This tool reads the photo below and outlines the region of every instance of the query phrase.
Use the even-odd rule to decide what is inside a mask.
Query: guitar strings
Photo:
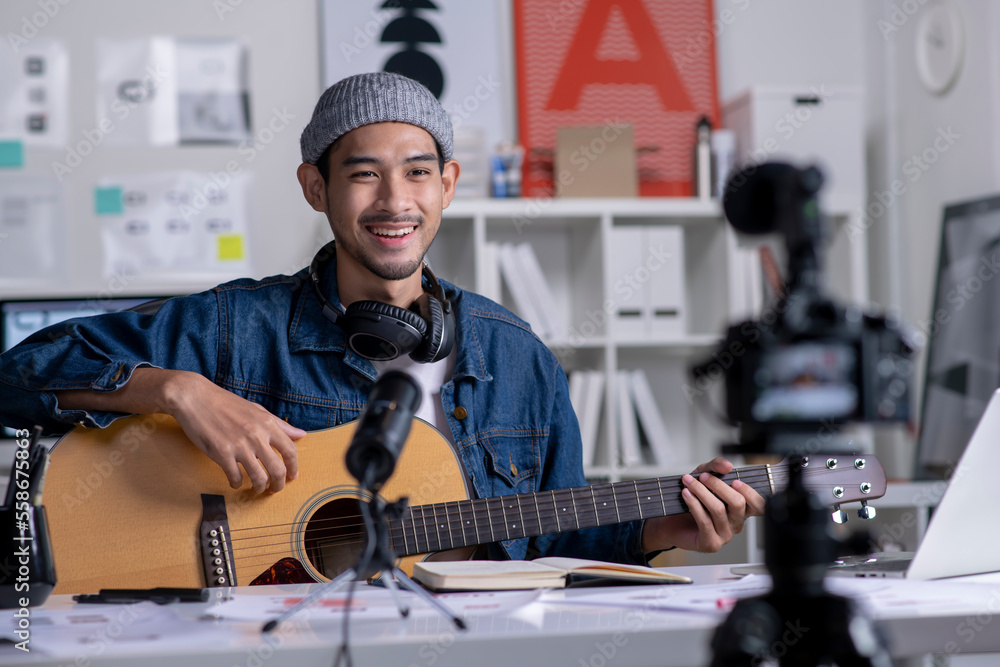
[[[395,530],[391,529],[395,546],[398,537],[405,541],[405,522],[409,519],[414,535],[415,547],[419,547],[420,539],[417,531],[422,528],[425,534],[423,541],[428,550],[436,550],[444,546],[464,546],[464,544],[456,545],[451,528],[456,527],[464,543],[466,530],[462,523],[483,518],[495,524],[493,513],[499,508],[490,506],[489,502],[509,500],[511,496],[501,498],[454,501],[422,506],[420,522],[414,513],[408,517],[393,522]],[[428,528],[431,524],[427,520],[425,508],[443,507],[451,504],[456,505],[460,503],[469,503],[471,508],[467,519],[459,506],[458,517],[454,520],[449,517],[445,519],[448,529],[448,535],[451,545],[444,545],[438,526],[433,528],[437,537],[438,547],[433,546]],[[639,487],[651,487],[655,484],[658,492],[662,495],[663,480],[637,480],[631,484],[632,490],[628,489],[629,483],[605,484],[592,487],[593,498],[609,498],[616,503],[619,494],[623,493],[630,499],[632,493],[639,490]],[[245,565],[250,565],[253,559],[268,558],[281,555],[287,555],[287,551],[247,554],[246,552],[274,546],[285,546],[286,542],[249,545],[239,545],[239,550],[247,557],[240,561]],[[789,477],[787,472],[775,468],[770,472],[744,474],[742,469],[738,479],[751,484],[756,481],[786,482]],[[325,545],[343,547],[361,543],[365,532],[357,531],[336,536],[325,536],[321,539]],[[686,506],[680,501],[663,499],[660,503],[669,515],[686,511]],[[571,488],[553,492],[553,501],[557,504],[560,499],[564,501],[568,500],[576,506]],[[258,540],[270,537],[286,537],[291,535],[291,532],[248,536],[233,540]],[[243,531],[267,529],[274,527],[303,524],[293,522],[291,523],[240,529],[235,530]],[[319,524],[356,519],[352,517],[339,517],[313,522]],[[834,471],[829,469],[804,470],[806,477]],[[358,528],[362,525],[356,522],[351,524],[341,523],[340,529]],[[679,478],[665,483],[680,488]],[[539,520],[539,526],[542,530],[537,504],[534,520]],[[442,519],[434,515],[434,524]],[[770,490],[769,482],[763,490]],[[233,544],[234,554],[238,545]],[[735,474],[731,473],[733,479],[737,478]],[[412,553],[421,553],[424,551],[413,551]],[[518,505],[519,515],[521,515],[521,509]],[[529,507],[529,518],[531,518],[531,512]],[[324,526],[328,531],[330,526]],[[640,500],[640,514],[642,509]],[[557,526],[556,531],[561,531]],[[479,516],[485,513],[485,517]],[[454,525],[457,519],[458,525]],[[477,539],[475,543],[482,541]]]
[[[299,527],[309,523],[318,529],[343,528],[360,527],[361,523],[336,525],[342,521],[361,518],[359,514],[346,516],[250,527],[230,529],[231,539],[235,541],[273,536],[284,536],[296,531],[274,533],[241,537],[237,537],[234,533],[292,526]],[[496,503],[504,503],[518,496],[503,496],[485,499],[466,499],[414,506],[409,509],[421,508],[421,520],[427,520],[426,514],[434,508],[442,508],[443,513],[446,505],[468,505],[472,507],[471,516],[478,519],[481,513],[489,514],[500,510]],[[631,499],[637,487],[642,494],[648,492],[643,486],[652,486],[657,480],[638,480],[634,483],[625,482],[623,487],[614,488],[611,484],[596,485],[592,487],[580,487],[593,490],[593,497],[597,502],[606,501],[618,502],[620,495]],[[554,499],[551,492],[541,492],[530,495],[543,498],[542,503],[549,504],[559,500],[564,500],[573,503],[575,499],[569,489],[555,491]],[[766,475],[757,480],[752,477],[741,476],[741,480],[750,484],[766,480]],[[448,520],[449,523],[462,522],[461,516],[468,513],[459,509],[459,516]],[[669,492],[674,489],[666,488],[661,484],[656,484],[658,493]],[[585,495],[579,499],[589,501],[585,491],[576,491]],[[408,518],[413,521],[417,516],[411,512]],[[779,476],[771,476],[777,481],[782,481]],[[680,490],[679,484],[671,482]],[[539,500],[532,503],[537,506]]]
[[[637,480],[633,482],[621,482],[613,484],[601,484],[590,487],[580,487],[591,489],[594,502],[610,502],[618,503],[618,498],[623,495],[630,500],[634,492],[645,493],[654,491],[662,497],[666,483],[666,492],[672,491],[671,486],[682,489],[679,479],[665,482],[655,479]],[[491,519],[493,513],[504,508],[497,507],[496,503],[504,504],[514,498],[519,511],[522,510],[514,495],[485,499],[459,500],[416,506],[410,509],[421,508],[421,515],[419,519],[412,511],[406,518],[392,522],[402,524],[408,520],[415,525],[422,522],[425,533],[429,524],[426,514],[429,508],[433,513],[435,508],[442,508],[442,512],[447,514],[445,505],[466,504],[472,508],[468,516],[478,522],[480,518]],[[268,537],[286,537],[291,535],[304,525],[309,524],[317,530],[348,529],[362,526],[357,521],[359,514],[302,522],[292,522],[244,528],[230,529],[231,534],[256,530],[267,530],[289,526],[295,526],[297,530],[260,535],[231,536],[233,542],[244,540],[264,539]],[[744,474],[742,469],[738,479],[753,486],[755,482],[787,482],[789,475],[785,470],[773,469],[771,473],[759,472]],[[539,492],[545,505],[552,501],[553,507],[561,501],[575,505],[574,489],[563,489],[552,492]],[[446,519],[445,523],[451,526],[457,526],[461,531],[465,513],[458,507],[458,517]],[[671,510],[678,509],[682,512],[686,511],[686,506],[675,501],[663,499],[659,502],[665,507],[669,504]],[[803,471],[807,477],[837,471],[823,468]],[[435,512],[432,523],[436,523],[442,519]],[[725,477],[738,478],[734,473],[728,473]],[[355,520],[355,523],[338,523],[350,520]],[[770,484],[758,491],[769,490]],[[584,496],[579,499],[585,502],[589,500]],[[539,498],[539,493],[530,494]],[[538,500],[533,503],[538,508]],[[513,509],[514,505],[508,507]]]

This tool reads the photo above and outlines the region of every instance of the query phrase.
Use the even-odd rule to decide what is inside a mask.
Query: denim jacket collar
[[[301,285],[288,331],[290,352],[332,352],[344,354],[347,361],[358,370],[374,379],[376,375],[373,366],[366,360],[348,350],[343,329],[332,324],[323,313],[321,305],[309,282],[307,270],[303,269],[295,276],[301,278]],[[462,290],[447,281],[438,279],[448,299],[452,302],[456,319],[456,341],[458,352],[452,380],[470,377],[482,381],[489,381],[493,379],[486,359],[476,338],[475,321],[471,312],[462,306]],[[324,295],[333,307],[341,308],[336,279],[336,257],[332,257],[323,273]]]

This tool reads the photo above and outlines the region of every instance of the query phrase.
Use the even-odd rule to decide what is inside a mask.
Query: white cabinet
[[[517,304],[497,273],[496,244],[530,244],[554,296],[556,313],[564,335],[544,338],[569,375],[578,370],[600,370],[605,381],[594,461],[587,465],[588,476],[616,479],[682,473],[718,454],[721,443],[733,437],[715,416],[724,407],[721,379],[695,385],[688,368],[712,356],[731,319],[742,318],[749,307],[744,294],[733,295],[760,266],[755,248],[742,245],[723,217],[719,202],[680,198],[595,198],[591,199],[455,199],[446,211],[439,234],[427,257],[436,274],[468,290],[498,294],[502,304],[517,313]],[[622,444],[616,422],[618,370],[644,370],[674,448],[668,463],[622,466]],[[866,249],[864,235],[849,237],[844,228],[853,215],[840,203],[840,210],[823,206],[833,221],[828,265],[832,292],[840,299],[863,302],[867,294]]]

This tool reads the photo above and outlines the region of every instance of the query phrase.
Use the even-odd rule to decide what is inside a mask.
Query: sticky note
[[[0,140],[0,167],[15,168],[23,167],[24,161],[23,143],[19,140]]]
[[[218,235],[218,260],[223,261],[242,260],[244,257],[243,236],[239,234]]]
[[[124,213],[122,191],[122,187],[95,187],[95,207],[97,215],[119,215]]]

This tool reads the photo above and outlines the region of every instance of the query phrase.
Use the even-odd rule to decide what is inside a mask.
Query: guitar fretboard
[[[681,498],[682,476],[599,484],[585,487],[416,506],[410,508],[407,517],[389,523],[393,549],[400,556],[432,552],[513,539],[574,530],[683,513],[689,511]],[[729,484],[738,479],[750,485],[763,496],[768,497],[785,484],[774,481],[776,476],[787,477],[787,464],[744,467],[720,477]]]

